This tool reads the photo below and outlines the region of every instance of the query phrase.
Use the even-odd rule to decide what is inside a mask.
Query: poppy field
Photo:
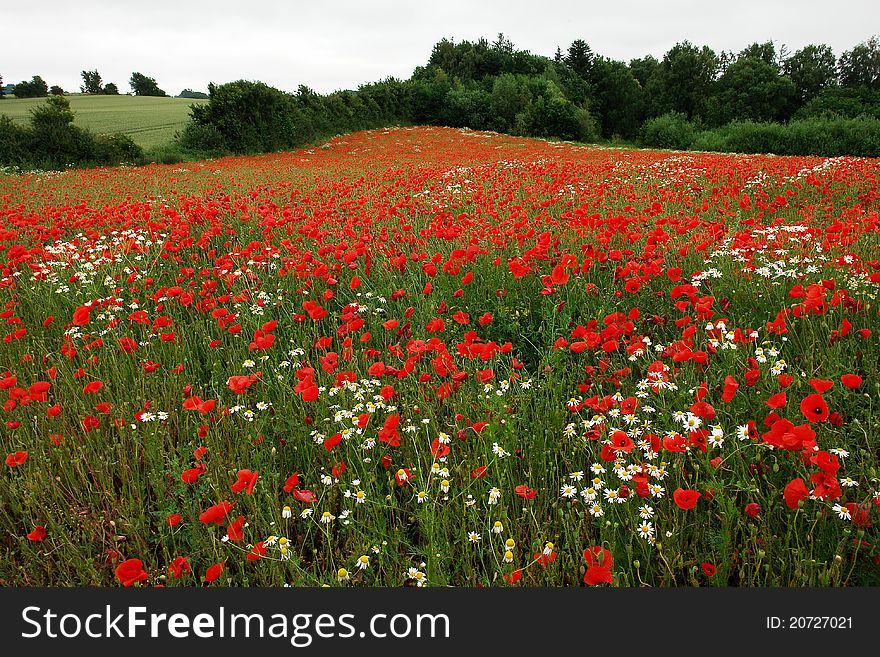
[[[621,150],[530,140],[474,131],[423,127],[360,132],[302,151],[178,164],[0,176],[0,457],[0,584],[7,586],[880,586],[880,201],[878,160]]]

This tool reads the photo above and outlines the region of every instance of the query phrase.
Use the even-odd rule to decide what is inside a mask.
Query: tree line
[[[54,85],[50,87],[40,75],[34,75],[31,80],[18,83],[12,87],[11,93],[18,98],[33,98],[46,97],[50,95],[64,95],[65,91],[60,86]],[[83,93],[97,95],[119,95],[118,86],[112,82],[105,83],[97,69],[80,71],[83,82],[79,90]],[[156,79],[136,71],[131,74],[129,82],[132,94],[138,96],[154,96],[165,97],[169,95],[157,85]],[[179,96],[186,98],[207,98],[206,94],[186,89]],[[0,76],[0,98],[5,97],[2,74]]]
[[[761,152],[880,155],[880,42],[875,36],[836,57],[828,45],[808,45],[791,54],[769,42],[751,44],[738,53],[716,51],[684,41],[675,45],[659,60],[649,55],[626,63],[595,54],[584,40],[577,40],[551,58],[516,49],[502,34],[494,42],[441,40],[433,48],[426,65],[418,67],[408,80],[388,79],[353,90],[320,96],[303,87],[289,94],[256,82],[241,81],[209,87],[210,103],[192,109],[192,120],[181,136],[184,148],[245,153],[296,147],[330,135],[396,121],[497,131],[517,135],[582,141],[619,140],[666,148],[708,147]]]

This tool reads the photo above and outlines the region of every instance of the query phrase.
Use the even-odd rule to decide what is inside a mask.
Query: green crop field
[[[154,148],[168,143],[189,119],[190,104],[208,102],[203,100],[160,97],[67,95],[75,115],[75,124],[98,133],[110,133],[121,132],[128,135],[139,145],[146,149]],[[30,120],[30,109],[46,101],[40,98],[26,99],[6,98],[0,104],[0,112],[23,124]]]

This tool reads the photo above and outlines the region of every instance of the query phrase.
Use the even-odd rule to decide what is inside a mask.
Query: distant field
[[[170,142],[176,131],[180,130],[189,118],[189,108],[191,104],[208,102],[203,100],[151,97],[123,96],[101,96],[76,95],[67,97],[75,114],[75,124],[99,133],[121,132],[127,134],[138,144],[147,150]],[[30,109],[42,103],[45,99],[23,99],[7,98],[0,102],[0,114],[6,114],[16,122],[27,123],[30,117]]]

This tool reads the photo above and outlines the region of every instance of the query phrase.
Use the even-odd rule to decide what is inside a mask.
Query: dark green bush
[[[295,94],[286,93],[259,82],[239,81],[221,85],[209,85],[209,103],[191,106],[191,120],[185,127],[178,140],[180,147],[193,152],[230,152],[238,154],[269,152],[300,147],[334,135],[410,121],[410,95],[408,86],[401,82],[389,79],[374,85],[365,85],[357,91],[341,91],[323,96],[302,85]]]
[[[681,150],[686,150],[692,147],[696,132],[694,126],[683,113],[672,112],[647,120],[642,126],[642,141],[647,147]]]
[[[25,162],[30,141],[30,136],[28,131],[25,127],[17,125],[11,118],[5,115],[0,115],[0,166],[20,166]]]
[[[868,117],[855,118],[818,118],[794,121],[787,124],[771,123],[737,122],[711,130],[701,132],[697,135],[693,145],[694,149],[728,152],[757,153],[772,153],[780,155],[815,155],[831,157],[846,155],[870,157],[880,157],[880,120]]]

